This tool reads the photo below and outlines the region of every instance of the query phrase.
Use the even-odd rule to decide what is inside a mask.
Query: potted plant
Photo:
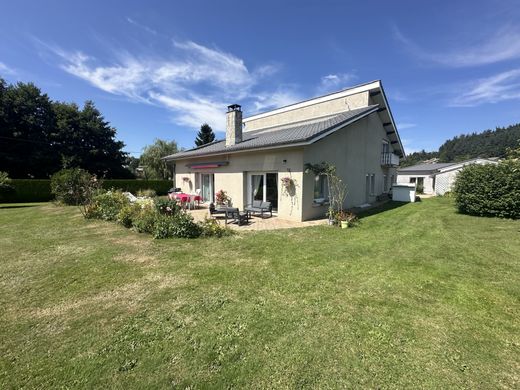
[[[281,181],[282,185],[285,189],[289,189],[293,183],[293,180],[289,177],[288,176],[286,177],[281,178]]]
[[[216,194],[215,198],[217,205],[221,205],[226,206],[229,204],[230,198],[227,193],[227,192],[223,190],[219,190]]]
[[[349,226],[353,226],[354,222],[357,220],[357,216],[355,214],[341,210],[337,215],[337,219],[340,223],[342,229],[345,229],[349,227]]]

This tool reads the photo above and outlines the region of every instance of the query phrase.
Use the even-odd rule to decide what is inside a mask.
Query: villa
[[[300,221],[308,220],[324,216],[328,208],[326,177],[305,173],[305,163],[315,164],[325,161],[336,166],[338,175],[346,184],[348,193],[344,206],[346,208],[373,203],[380,195],[388,193],[397,176],[396,171],[400,160],[405,154],[381,81],[374,81],[337,92],[248,117],[242,118],[241,105],[229,105],[226,115],[226,138],[205,145],[168,156],[164,159],[173,163],[175,186],[188,193],[200,192],[204,201],[208,203],[215,201],[215,193],[223,189],[230,197],[233,206],[243,209],[255,200],[270,202],[275,213],[279,218]],[[290,188],[285,183],[291,183]]]

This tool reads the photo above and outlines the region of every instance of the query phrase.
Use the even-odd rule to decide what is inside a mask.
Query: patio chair
[[[270,217],[272,217],[272,206],[271,202],[267,201],[254,200],[252,204],[249,205],[244,209],[252,215],[260,215],[262,219],[263,217],[264,219],[264,214],[269,214]]]

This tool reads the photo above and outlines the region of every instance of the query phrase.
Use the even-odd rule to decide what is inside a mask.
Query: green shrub
[[[11,180],[8,176],[7,172],[0,171],[0,201],[4,201],[4,199],[9,199],[10,196],[15,193],[14,187],[11,184]]]
[[[472,165],[466,166],[458,175],[454,186],[453,193],[458,210],[462,213],[480,216],[491,216],[516,219],[520,218],[520,162],[509,160],[498,164]]]
[[[136,219],[140,212],[142,208],[141,204],[135,203],[129,203],[131,204],[124,205],[119,212],[117,216],[117,222],[127,228],[131,228],[135,219]]]
[[[155,222],[159,214],[157,212],[154,206],[144,205],[134,217],[133,215],[132,226],[137,232],[144,233],[153,233]]]
[[[166,195],[168,191],[173,185],[172,181],[168,180],[135,180],[137,179],[126,180],[114,179],[110,180],[108,179],[103,181],[103,187],[106,189],[114,188],[119,189],[124,192],[129,192],[135,195],[141,190],[151,190],[155,191],[156,195]]]
[[[220,225],[218,221],[214,219],[210,218],[206,218],[202,221],[198,223],[201,229],[201,235],[205,237],[220,237],[232,235],[234,232],[229,228],[225,226]]]
[[[156,190],[148,188],[146,189],[139,189],[136,194],[136,196],[141,197],[146,197],[153,198],[157,196]]]
[[[187,213],[182,212],[172,216],[158,214],[154,225],[153,236],[156,239],[175,237],[184,238],[195,238],[200,236],[202,232],[201,227],[193,221],[193,217]]]
[[[157,209],[158,212],[163,215],[167,215],[171,216],[175,215],[181,211],[181,207],[176,201],[167,199],[156,199],[155,201],[155,205]]]
[[[202,232],[201,228],[198,224],[194,222],[193,217],[189,214],[185,212],[180,212],[173,217],[174,221],[173,228],[173,236],[177,237],[188,238],[195,238],[200,236]]]
[[[96,190],[99,189],[100,185],[95,176],[84,170],[79,168],[72,168],[70,169],[64,169],[52,175],[50,182],[51,191],[58,202],[69,205],[83,205],[89,203]]]
[[[94,214],[97,218],[108,221],[116,221],[121,210],[126,206],[130,205],[128,198],[119,191],[109,191],[102,193],[95,196],[91,205],[94,205],[95,209],[95,213]]]

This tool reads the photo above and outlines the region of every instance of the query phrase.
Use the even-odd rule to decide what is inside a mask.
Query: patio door
[[[201,194],[204,202],[214,202],[214,174],[201,174]]]
[[[271,172],[253,173],[248,174],[248,203],[252,203],[253,200],[262,201],[270,201],[274,211],[277,210],[278,204],[278,174]]]

